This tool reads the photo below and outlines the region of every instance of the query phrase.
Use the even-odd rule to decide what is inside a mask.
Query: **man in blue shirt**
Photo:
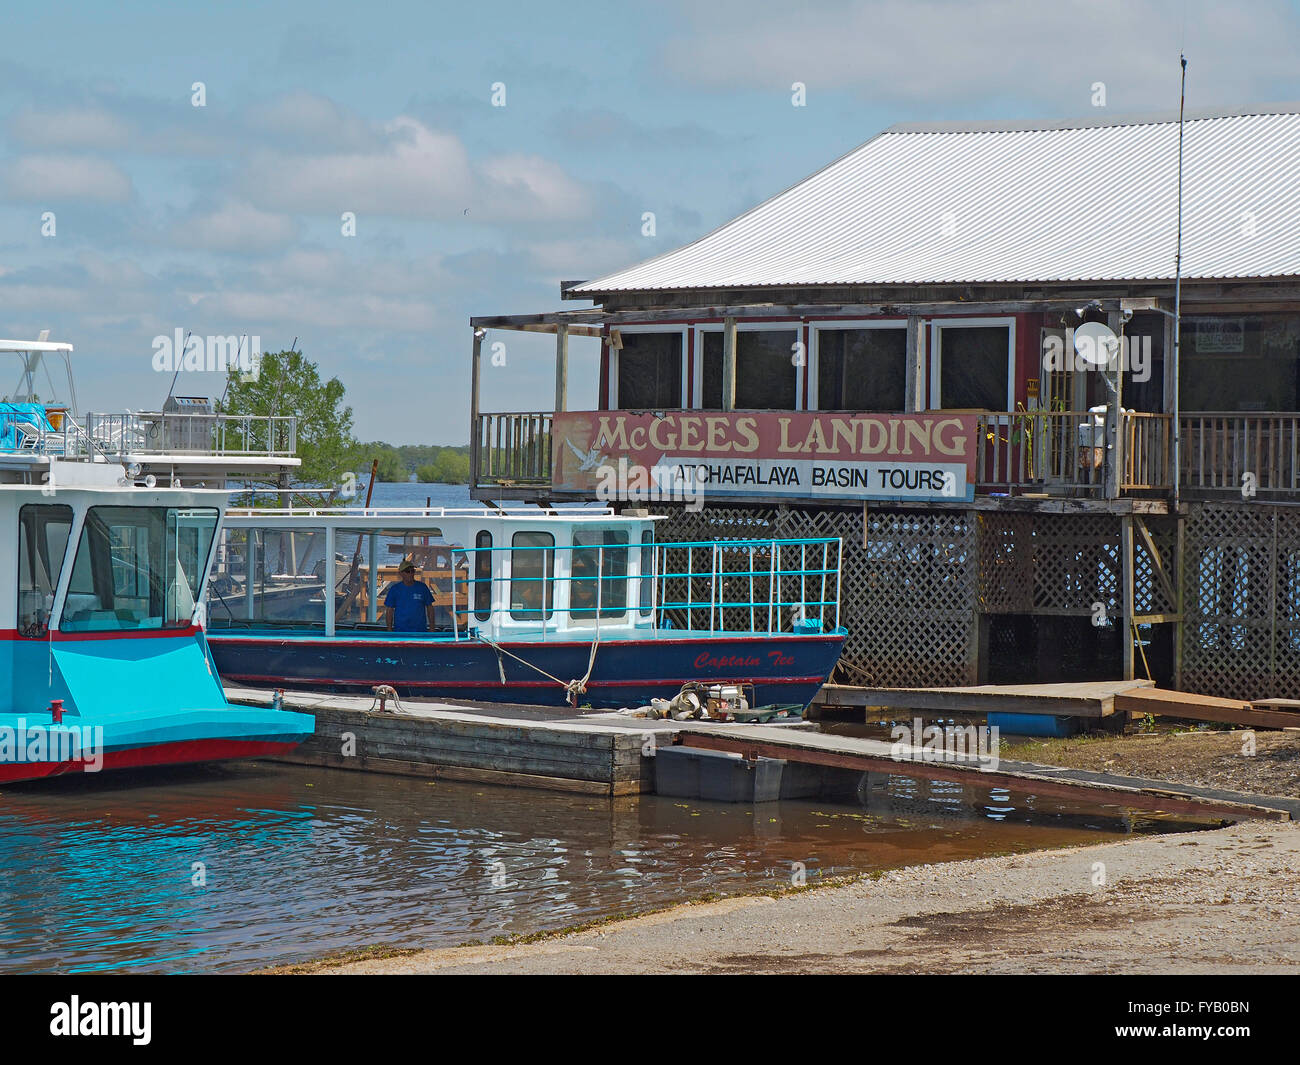
[[[413,562],[408,559],[402,561],[398,568],[401,580],[390,585],[384,599],[386,625],[390,631],[425,632],[433,628],[434,618],[433,596],[427,585],[415,579]]]

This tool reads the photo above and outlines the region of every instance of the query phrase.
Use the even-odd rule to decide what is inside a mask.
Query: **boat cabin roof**
[[[469,527],[478,528],[535,524],[544,527],[553,527],[563,523],[578,527],[590,525],[639,527],[663,517],[644,513],[616,513],[610,508],[580,507],[550,508],[526,507],[506,508],[484,507],[387,507],[381,508],[336,507],[330,508],[233,508],[227,511],[226,525],[238,527],[275,527],[284,528],[327,525],[339,528],[362,528],[370,530],[427,530],[432,523],[461,528]]]

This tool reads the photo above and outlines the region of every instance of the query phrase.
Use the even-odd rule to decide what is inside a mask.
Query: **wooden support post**
[[[556,368],[555,411],[567,411],[568,355],[569,351],[568,342],[568,326],[559,324],[556,328]]]
[[[470,452],[471,468],[470,472],[471,488],[479,486],[480,480],[480,429],[479,424],[481,353],[482,342],[487,330],[475,329],[473,339],[471,374],[470,420]]]
[[[1132,515],[1123,515],[1121,519],[1121,569],[1122,581],[1121,604],[1122,618],[1123,680],[1134,680],[1135,649],[1134,642],[1138,636],[1134,622],[1135,606],[1135,543]]]
[[[1108,312],[1108,326],[1120,341],[1120,348],[1115,354],[1116,364],[1114,372],[1114,392],[1110,399],[1111,414],[1107,421],[1110,432],[1109,467],[1105,492],[1108,498],[1118,499],[1121,495],[1125,471],[1125,440],[1126,424],[1123,415],[1123,347],[1122,338],[1124,326],[1122,315],[1119,311]],[[1101,372],[1110,373],[1107,366]]]
[[[733,316],[724,319],[723,342],[722,411],[735,411],[736,381],[736,345],[737,335],[736,320]]]
[[[925,325],[923,319],[919,316],[914,315],[907,318],[906,346],[905,387],[904,407],[907,412],[923,411],[927,409],[926,382],[926,358]]]
[[[1175,689],[1182,690],[1183,648],[1186,625],[1185,602],[1185,533],[1186,517],[1181,513],[1176,516],[1175,554],[1174,559],[1177,620],[1174,627],[1173,640],[1173,681]]]

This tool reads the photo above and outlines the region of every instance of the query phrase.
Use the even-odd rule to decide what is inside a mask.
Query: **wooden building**
[[[896,125],[782,193],[688,245],[600,279],[563,285],[562,298],[592,305],[546,313],[473,318],[472,491],[477,498],[549,501],[599,496],[669,514],[665,535],[714,540],[770,528],[784,535],[840,535],[845,543],[843,680],[883,686],[1148,676],[1192,690],[1245,698],[1300,697],[1300,262],[1300,107],[1190,115],[1183,126],[1182,259],[1178,265],[1180,123],[1169,116],[1066,123]],[[480,355],[486,336],[503,328],[556,334],[556,394],[552,408],[515,413],[479,410]],[[598,410],[569,411],[566,348],[573,334],[602,340]],[[690,473],[697,494],[639,493],[608,473],[623,459],[625,467]]]

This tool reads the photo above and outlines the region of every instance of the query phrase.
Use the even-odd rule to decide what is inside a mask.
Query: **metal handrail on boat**
[[[840,628],[841,538],[752,538],[735,540],[653,543],[468,546],[446,542],[408,546],[445,548],[448,556],[447,574],[434,577],[439,595],[450,594],[450,603],[435,604],[450,611],[452,639],[475,638],[478,626],[500,620],[537,626],[515,634],[525,639],[587,638],[595,629],[621,627],[658,634],[662,629],[758,634],[829,632]],[[332,597],[335,610],[325,630],[363,628],[376,624],[379,613],[379,567],[370,548],[372,573],[363,578],[356,562],[341,579],[335,572],[332,596],[316,600],[322,610]],[[354,626],[338,617],[339,593],[346,585],[348,598],[356,598],[358,619]],[[227,604],[231,623],[256,627],[256,596],[247,591],[237,597],[249,602],[247,618],[239,619]],[[380,535],[372,530],[335,529],[358,538],[357,552],[329,538],[336,554],[359,554],[361,539]],[[575,573],[573,561],[587,554],[596,567]],[[509,566],[480,562],[509,551]],[[573,592],[580,585],[591,585],[580,601],[575,604]],[[523,566],[522,559],[540,553],[540,566]],[[557,567],[556,558],[567,552],[568,563]],[[485,599],[478,591],[485,585],[491,590]],[[632,552],[637,552],[638,564],[631,567]]]

